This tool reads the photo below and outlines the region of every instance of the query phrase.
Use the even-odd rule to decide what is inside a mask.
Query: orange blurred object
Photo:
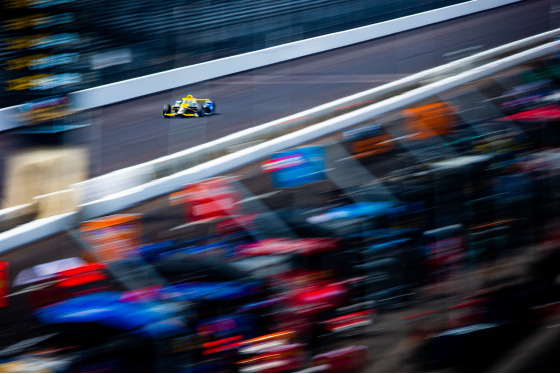
[[[403,113],[406,123],[406,127],[412,139],[419,140],[423,140],[453,132],[455,126],[457,108],[446,102],[436,102],[429,104],[404,110]]]
[[[142,238],[141,215],[137,214],[120,214],[100,218],[82,223],[80,227],[82,239],[91,246],[91,251],[83,254],[83,257],[90,262],[98,262],[105,263],[128,257],[133,254],[139,248],[142,243]]]

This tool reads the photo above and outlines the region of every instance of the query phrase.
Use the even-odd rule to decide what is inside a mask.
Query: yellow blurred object
[[[28,204],[32,204],[28,209],[35,209],[37,213],[36,218],[42,218],[65,213],[77,211],[79,200],[77,192],[70,188],[71,185],[86,180],[88,173],[88,158],[87,151],[82,148],[55,148],[40,148],[23,151],[9,158],[7,162],[5,208]]]
[[[24,360],[15,360],[17,361],[7,362],[0,365],[0,373],[52,373],[52,371],[45,368],[42,368],[35,364],[28,362]]]

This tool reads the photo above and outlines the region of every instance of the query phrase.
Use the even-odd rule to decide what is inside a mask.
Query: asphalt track
[[[549,0],[527,0],[519,3],[363,43],[243,73],[203,82],[98,109],[91,114],[92,127],[66,133],[67,141],[87,142],[90,149],[90,173],[91,177],[167,155],[223,136],[320,105],[332,100],[371,88],[470,54],[543,32],[555,27],[554,6]],[[163,105],[184,96],[189,91],[199,98],[211,98],[216,102],[218,115],[206,118],[181,118],[166,120],[161,117]],[[0,138],[0,159],[4,159],[13,152],[26,146],[29,137],[5,133]]]
[[[529,0],[516,4],[365,43],[231,76],[176,89],[107,107],[94,111],[92,119],[96,125],[69,136],[90,139],[92,177],[159,157],[316,106],[337,98],[359,92],[461,57],[466,54],[487,49],[542,32],[558,26],[549,0]],[[33,265],[71,256],[76,256],[83,247],[77,237],[77,232],[67,232],[14,250],[1,256],[0,260],[10,262],[10,277],[12,281],[19,270]],[[167,197],[160,197],[129,210],[133,212],[147,212],[144,222],[144,233],[148,242],[165,239],[170,228],[184,223],[182,207],[169,207]],[[204,118],[162,119],[161,112],[163,105],[183,96],[189,90],[198,97],[211,98],[217,103],[218,115]],[[25,143],[20,136],[6,134],[2,139],[2,158]],[[282,205],[287,197],[279,194],[268,199],[269,206]],[[291,200],[296,201],[308,196],[304,191],[294,190],[288,193]],[[26,325],[17,326],[18,320],[2,319],[21,332]],[[205,226],[185,229],[201,233],[212,228]],[[265,190],[271,186],[261,185],[259,189]]]
[[[222,137],[226,135],[317,106],[338,98],[362,91],[441,64],[477,51],[481,51],[549,30],[550,1],[531,0],[493,10],[360,44],[210,81],[182,87],[169,91],[103,108],[92,113],[96,128],[91,130],[91,176],[147,161]],[[210,98],[216,102],[218,115],[206,118],[163,119],[161,115],[163,105],[184,96],[189,91],[200,98]]]

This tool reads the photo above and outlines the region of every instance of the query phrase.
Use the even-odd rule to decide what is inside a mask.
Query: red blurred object
[[[271,276],[270,283],[273,289],[277,289],[277,296],[280,300],[282,310],[274,314],[274,320],[278,329],[285,330],[293,330],[297,332],[298,336],[303,337],[310,333],[314,324],[318,322],[316,317],[320,312],[337,307],[344,303],[348,290],[343,283],[333,283],[329,282],[329,272],[325,271],[308,271],[300,269],[293,270]]]
[[[106,272],[106,266],[102,264],[97,264],[90,264],[71,269],[65,270],[57,274],[57,287],[72,287],[99,281],[107,280],[108,276]]]
[[[275,238],[273,239],[267,239],[248,244],[241,245],[236,248],[236,254],[242,256],[280,255],[291,254],[301,254],[306,255],[334,249],[338,246],[338,239],[328,238],[298,239]]]
[[[544,254],[551,253],[558,251],[560,251],[560,232],[554,232],[554,233],[547,235],[544,239],[539,246],[538,250],[540,254]]]
[[[187,186],[182,191],[170,194],[171,205],[186,204],[186,221],[207,221],[236,216],[241,214],[241,205],[237,203],[241,200],[240,195],[233,186],[230,179],[216,177],[202,182]]]
[[[374,310],[366,310],[364,311],[352,313],[338,317],[325,321],[326,326],[328,331],[337,332],[349,329],[368,325],[372,323],[373,321]]]
[[[499,118],[498,121],[528,121],[551,120],[560,120],[560,106],[556,105],[548,105],[541,107],[525,111],[518,113],[505,117]]]
[[[315,281],[317,282],[305,283],[294,282],[286,285],[289,289],[285,296],[286,307],[284,311],[277,314],[277,320],[281,329],[292,330],[296,331],[300,337],[304,337],[312,331],[312,326],[318,322],[317,318],[321,312],[334,309],[342,305],[346,298],[348,290],[344,286],[337,284],[330,284],[324,281]]]
[[[465,258],[465,240],[463,236],[459,236],[433,242],[428,245],[429,249],[429,257],[428,264],[432,272],[435,272],[452,267],[459,264]]]
[[[208,342],[204,343],[203,346],[204,349],[203,354],[207,355],[215,353],[218,353],[223,351],[232,349],[237,348],[241,345],[241,341],[243,337],[240,334],[235,336],[226,338]]]
[[[466,302],[451,306],[448,308],[450,328],[454,328],[471,324],[479,323],[482,321],[484,309],[484,304],[486,299],[481,298],[479,299],[471,300]]]
[[[228,343],[236,342],[241,340],[243,336],[239,335],[238,335],[226,338],[204,343],[203,346],[205,348],[212,348]]]
[[[237,217],[227,220],[222,221],[217,224],[216,231],[217,234],[223,236],[234,234],[247,231],[254,229],[254,221],[257,216],[257,214],[250,215]]]
[[[8,296],[9,288],[9,276],[8,269],[9,263],[6,261],[0,261],[0,307],[5,307],[9,305],[9,300]]]
[[[321,366],[325,365],[326,372],[336,372],[340,373],[358,371],[366,365],[368,360],[368,354],[367,347],[362,345],[355,346],[351,346],[338,349],[314,356],[312,359],[312,366]]]
[[[274,276],[270,283],[275,287],[278,287],[284,290],[279,292],[289,307],[288,309],[299,314],[312,315],[327,309],[335,308],[344,303],[348,293],[348,289],[345,285],[355,280],[340,282],[330,282],[328,277],[330,272],[322,271],[308,271],[297,269]]]
[[[348,290],[341,285],[335,284],[330,284],[322,285],[320,282],[316,284],[310,285],[308,289],[301,292],[295,291],[292,297],[291,301],[299,313],[306,314],[315,314],[319,312],[335,308],[342,304],[347,294]]]
[[[66,270],[56,273],[54,282],[49,279],[45,279],[44,287],[40,287],[30,292],[30,303],[32,308],[35,309],[43,307],[75,297],[110,290],[112,287],[106,269],[106,265],[102,264],[93,263]]]
[[[343,303],[348,292],[345,282],[330,282],[328,277],[329,273],[324,271],[308,271],[298,269],[275,276],[271,283],[274,286],[285,289],[282,295],[293,310],[305,313],[313,313],[326,309],[336,307]]]
[[[555,302],[551,303],[537,306],[532,308],[533,311],[539,319],[544,320],[550,318],[557,318],[560,313],[560,302]]]

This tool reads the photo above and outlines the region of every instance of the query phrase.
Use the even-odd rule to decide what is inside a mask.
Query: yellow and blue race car
[[[180,100],[175,101],[173,105],[165,104],[163,110],[163,118],[180,117],[200,117],[214,114],[216,106],[212,100],[208,99],[195,99],[190,91],[188,95]]]

